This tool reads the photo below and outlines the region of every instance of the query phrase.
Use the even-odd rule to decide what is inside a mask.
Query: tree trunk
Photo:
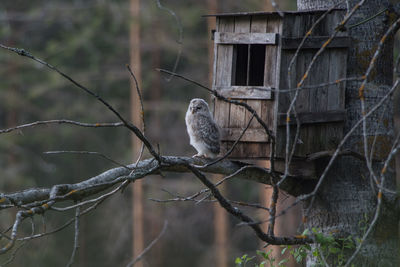
[[[132,212],[133,251],[132,259],[133,259],[139,256],[142,252],[144,248],[144,224],[143,201],[143,188],[142,181],[138,181],[132,184],[133,191],[132,202],[133,211]],[[140,0],[130,0],[130,13],[131,17],[130,30],[130,56],[131,66],[137,80],[139,88],[141,85],[141,69],[140,46]],[[142,124],[140,103],[140,99],[136,90],[136,83],[131,78],[131,115],[132,123],[142,130]],[[141,141],[132,133],[132,147],[133,161],[135,162],[140,155],[141,145]],[[143,267],[143,263],[139,261],[135,266],[139,267]]]
[[[377,205],[377,189],[372,187],[371,177],[365,162],[352,157],[342,157],[335,162],[319,191],[307,217],[306,228],[316,228],[327,234],[334,233],[341,237],[362,237],[365,231],[363,227],[370,224],[375,213]],[[353,262],[354,266],[399,266],[398,213],[393,203],[389,202],[384,194],[382,207],[378,221]],[[393,21],[383,14],[349,30],[349,34],[352,38],[352,45],[349,50],[347,77],[363,76],[377,47],[380,40]],[[393,37],[386,41],[385,46],[368,81],[365,93],[365,102],[367,111],[374,105],[386,94],[393,84]],[[385,160],[391,148],[393,141],[393,112],[391,99],[386,106],[386,110],[381,109],[367,120],[367,138],[370,150],[375,137],[376,141],[374,158]],[[360,81],[348,81],[346,85],[346,108],[347,112],[345,130],[346,134],[361,117],[361,108],[359,94]],[[353,25],[376,14],[389,4],[389,0],[369,0],[358,10],[346,25]],[[298,0],[297,6],[299,10],[305,10],[322,9],[330,7],[342,0]],[[364,154],[363,132],[362,127],[358,127],[349,140],[345,143],[345,148]],[[386,174],[384,187],[396,191],[394,168]],[[379,174],[383,164],[374,163],[375,173]],[[308,256],[307,267],[315,264],[315,258]],[[349,0],[350,7],[354,6],[359,0]],[[328,262],[331,266],[335,266],[334,259],[328,258]],[[304,202],[304,207],[308,207],[310,201]],[[340,7],[346,7],[345,1]]]

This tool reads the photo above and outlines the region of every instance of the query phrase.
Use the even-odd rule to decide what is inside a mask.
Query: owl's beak
[[[198,107],[191,107],[191,111],[193,115],[197,110],[201,109]]]

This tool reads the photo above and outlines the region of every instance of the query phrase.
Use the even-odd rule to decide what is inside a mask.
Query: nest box
[[[318,19],[324,15],[325,11],[285,12],[283,17],[274,12],[238,13],[211,15],[216,17],[216,30],[214,34],[214,73],[213,88],[226,97],[244,101],[259,114],[276,136],[276,158],[285,158],[286,132],[286,113],[295,94],[293,90],[301,79],[315,54],[335,30],[336,25],[341,21],[345,14],[344,10],[333,10],[322,19],[309,35],[300,51],[288,76],[288,66],[303,38]],[[295,107],[296,112],[301,124],[300,139],[296,148],[295,157],[303,158],[310,154],[336,148],[343,136],[343,127],[345,115],[344,105],[345,101],[344,97],[345,83],[337,81],[346,77],[347,49],[351,40],[341,31],[329,44],[315,62],[302,90],[299,90]],[[251,114],[242,107],[214,99],[214,116],[222,131],[222,149],[227,151],[237,139],[251,118]],[[266,159],[270,157],[270,140],[258,122],[254,119],[231,155],[232,158],[259,159]],[[292,125],[291,132],[293,136],[296,128]],[[288,80],[291,84],[293,91],[289,91]],[[297,122],[293,117],[290,124]]]

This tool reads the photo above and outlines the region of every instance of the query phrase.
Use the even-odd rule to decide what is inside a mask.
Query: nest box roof
[[[203,17],[213,17],[236,16],[248,16],[267,15],[275,15],[279,16],[279,13],[275,11],[274,12],[256,11],[254,12],[241,12],[229,13],[209,14],[203,15]],[[312,10],[292,11],[280,11],[284,14],[288,14],[288,15],[292,14],[311,13],[322,13],[328,11],[327,9],[323,9],[319,10]],[[339,9],[332,9],[332,11],[339,10],[343,10],[345,9],[341,9],[337,8]]]

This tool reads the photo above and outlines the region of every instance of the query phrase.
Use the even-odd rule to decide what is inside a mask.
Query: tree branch
[[[56,185],[63,186],[63,195],[56,198],[57,201],[71,200],[80,200],[105,190],[116,184],[126,180],[134,180],[143,178],[148,175],[160,172],[190,172],[187,167],[189,165],[205,165],[209,161],[205,159],[184,157],[165,156],[161,165],[153,158],[140,161],[135,169],[133,163],[126,167],[119,167],[108,170],[96,176],[75,184]],[[202,172],[229,175],[238,172],[233,176],[236,178],[250,180],[266,184],[271,184],[271,174],[270,170],[250,165],[246,163],[235,161],[224,160],[206,168],[202,168]],[[41,204],[41,201],[49,200],[51,188],[33,188],[25,190],[6,194],[4,193],[0,194],[0,209],[6,209],[11,205],[28,208]],[[308,182],[300,177],[290,176],[280,188],[293,196],[297,196],[307,191]],[[131,172],[128,168],[134,168]]]

